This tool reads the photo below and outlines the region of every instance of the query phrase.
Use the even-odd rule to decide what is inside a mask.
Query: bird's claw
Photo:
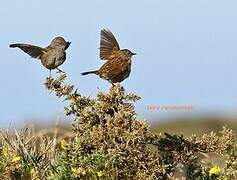
[[[64,73],[65,75],[65,72],[59,69],[56,70],[59,70],[55,73]]]

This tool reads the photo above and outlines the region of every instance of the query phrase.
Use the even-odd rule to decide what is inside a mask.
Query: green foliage
[[[199,137],[194,135],[190,137],[186,138],[181,135],[166,134],[158,134],[152,133],[147,123],[137,118],[134,106],[134,103],[141,98],[133,94],[127,94],[122,86],[118,85],[111,87],[108,93],[99,92],[96,98],[86,97],[82,96],[76,88],[72,85],[65,83],[66,75],[61,75],[57,79],[47,78],[45,85],[48,90],[55,93],[58,98],[68,102],[68,106],[64,108],[66,115],[74,117],[71,134],[64,137],[52,136],[45,134],[34,132],[33,128],[28,127],[14,133],[9,133],[9,131],[2,131],[0,142],[0,179],[50,179],[54,180],[63,179],[158,179],[162,180],[169,179],[181,178],[192,179],[204,179],[208,180],[217,179],[236,179],[237,173],[237,145],[235,135],[232,130],[224,127],[222,131],[217,134],[213,133],[205,134]]]

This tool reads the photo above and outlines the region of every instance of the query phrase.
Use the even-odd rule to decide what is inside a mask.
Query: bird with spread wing
[[[119,45],[115,37],[111,31],[107,29],[103,29],[101,30],[100,51],[100,59],[105,60],[106,60],[102,67],[101,67],[97,70],[93,71],[83,72],[82,75],[92,74],[96,74],[97,75],[101,78],[107,80],[113,84],[122,82],[125,79],[129,77],[131,70],[131,60],[133,55],[137,54],[132,52],[128,49],[120,49]]]
[[[14,44],[10,44],[10,47],[13,48],[19,48],[23,51],[28,54],[33,58],[40,59],[43,66],[48,69],[50,70],[50,74],[51,74],[51,70],[56,69],[60,72],[64,72],[58,68],[59,66],[63,64],[66,59],[66,54],[65,50],[69,47],[71,43],[70,42],[66,42],[64,38],[62,37],[56,37],[51,41],[50,45],[45,48],[40,47],[29,44],[24,44],[20,43]]]

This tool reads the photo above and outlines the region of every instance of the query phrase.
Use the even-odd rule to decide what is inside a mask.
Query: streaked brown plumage
[[[127,49],[122,49],[121,51],[118,43],[116,39],[110,30],[106,30],[104,29],[102,30],[101,30],[100,51],[100,59],[105,60],[107,60],[105,64],[98,70],[94,71],[90,71],[82,73],[82,75],[93,74],[95,74],[99,76],[103,79],[107,80],[113,84],[114,83],[121,82],[125,79],[128,78],[131,71],[131,59],[133,55],[137,55],[134,53]]]
[[[58,67],[62,64],[63,64],[66,59],[66,54],[65,50],[70,46],[70,42],[66,42],[64,38],[62,37],[56,37],[51,41],[50,45],[45,48],[40,47],[28,44],[21,44],[23,43],[16,44],[10,44],[10,47],[13,48],[19,48],[25,52],[25,53],[29,54],[32,58],[36,58],[41,60],[42,65],[46,68],[50,70],[50,74],[52,69],[56,69],[63,73]]]

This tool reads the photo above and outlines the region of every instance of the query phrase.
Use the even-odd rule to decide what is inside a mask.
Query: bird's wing
[[[36,58],[40,58],[42,56],[43,52],[44,49],[40,47],[28,44],[11,44],[10,47],[12,48],[16,48],[16,47],[21,49],[22,50],[26,53],[30,55],[31,57]]]
[[[115,37],[110,30],[103,29],[102,31],[101,29],[101,33],[100,48],[100,58],[103,60],[112,60],[116,54],[120,49],[119,45]]]
[[[128,64],[127,60],[121,60],[119,61],[108,61],[101,67],[99,71],[102,73],[100,74],[105,74],[106,77],[110,79],[113,79],[114,78],[123,72],[128,68]]]

